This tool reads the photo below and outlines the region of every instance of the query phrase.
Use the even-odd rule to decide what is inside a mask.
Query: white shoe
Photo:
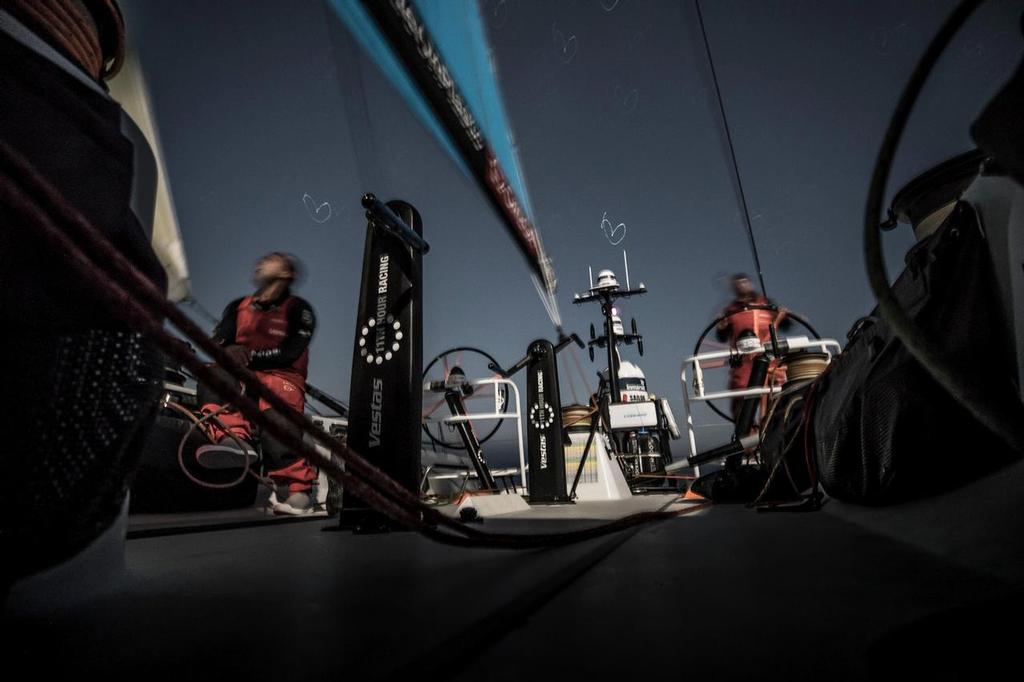
[[[284,501],[280,501],[276,492],[272,492],[268,502],[268,507],[274,514],[283,515],[301,516],[314,513],[316,509],[308,494],[303,492],[297,492],[289,493]]]
[[[196,460],[201,466],[207,469],[237,469],[244,468],[247,464],[251,468],[259,461],[259,455],[255,450],[247,446],[243,449],[232,438],[224,438],[219,443],[200,446],[196,451]]]

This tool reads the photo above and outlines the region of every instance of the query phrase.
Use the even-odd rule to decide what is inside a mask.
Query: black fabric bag
[[[849,345],[820,378],[813,404],[815,454],[820,480],[829,495],[845,501],[869,504],[894,503],[950,489],[990,471],[1014,458],[1009,449],[980,425],[918,363],[875,313],[859,322],[849,334]],[[937,232],[914,246],[907,254],[906,267],[892,287],[899,302],[925,334],[939,340],[948,353],[947,361],[957,363],[977,379],[977,388],[994,401],[1020,402],[1008,377],[1015,374],[1015,362],[1002,313],[988,248],[977,215],[968,203],[960,202]]]
[[[137,464],[141,443],[158,405],[164,362],[155,346],[127,328],[95,296],[93,288],[38,236],[36,227],[9,203],[0,201],[0,356],[4,361],[4,390],[0,392],[0,424],[4,435],[0,459],[5,484],[0,488],[0,557],[0,592],[8,582],[74,556],[109,527],[122,509],[129,478]],[[24,158],[160,289],[166,286],[165,274],[130,206],[135,158],[132,143],[121,133],[121,108],[0,30],[0,138]],[[2,167],[3,174],[17,177],[16,169]]]

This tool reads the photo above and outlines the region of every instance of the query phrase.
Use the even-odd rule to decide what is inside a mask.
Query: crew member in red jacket
[[[720,342],[727,342],[731,348],[735,348],[737,342],[742,336],[754,335],[763,343],[770,341],[770,325],[774,322],[777,330],[787,329],[790,324],[785,309],[775,306],[773,302],[756,291],[748,276],[744,274],[735,274],[731,280],[735,298],[723,311],[723,318],[716,327],[716,336]],[[728,385],[729,390],[742,389],[747,388],[753,365],[754,355],[743,355],[739,364],[731,367]],[[774,360],[769,368],[769,379],[775,386],[785,382],[785,368],[777,368]],[[734,417],[739,413],[742,399],[732,399],[732,413]],[[762,411],[766,401],[762,399]],[[766,309],[770,305],[775,309]]]
[[[275,252],[262,257],[256,264],[254,274],[255,293],[232,301],[226,308],[212,336],[236,361],[252,370],[267,388],[297,411],[303,411],[310,342],[315,328],[315,316],[309,303],[290,291],[300,268],[297,260],[289,254]],[[300,514],[312,511],[315,501],[309,497],[318,472],[305,460],[269,434],[262,434],[263,452],[267,459],[268,475],[277,485],[270,503],[276,513]],[[233,434],[245,442],[251,435],[250,425],[237,412],[220,418]],[[197,450],[197,457],[204,466],[215,467],[216,450],[223,452],[226,448],[208,448],[206,457]],[[204,406],[204,412],[219,408],[214,404]],[[260,400],[261,410],[270,409],[270,405]],[[220,439],[225,446],[235,439]]]

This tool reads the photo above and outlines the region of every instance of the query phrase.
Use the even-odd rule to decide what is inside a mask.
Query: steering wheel
[[[752,310],[762,310],[779,311],[779,306],[768,304],[747,304],[742,309],[726,314],[720,315],[703,330],[696,343],[692,355],[698,355],[708,334],[722,321],[732,316]],[[820,333],[805,319],[792,311],[787,311],[786,316],[801,325],[817,340],[821,339]],[[734,419],[728,415],[711,401],[706,401],[707,406],[720,417],[731,423],[735,423]]]
[[[423,373],[423,384],[441,386],[451,380],[497,376],[488,366],[498,364],[495,358],[483,350],[472,347],[454,347],[438,354],[426,366]],[[430,395],[437,400],[428,400],[425,395],[422,417],[422,430],[433,443],[446,449],[461,450],[466,449],[453,425],[444,423],[441,419],[430,419],[440,408],[447,412],[447,404],[442,392],[435,392]],[[503,384],[489,384],[472,388],[473,392],[463,398],[467,402],[484,399],[493,404],[497,390],[498,414],[507,414],[509,407],[509,387]],[[484,444],[495,435],[504,422],[498,418],[488,431],[478,436],[479,443]],[[436,434],[430,427],[432,423],[437,424]]]

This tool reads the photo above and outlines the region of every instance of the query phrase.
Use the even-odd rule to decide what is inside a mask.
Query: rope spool
[[[562,407],[562,419],[563,427],[567,429],[584,430],[589,430],[591,416],[595,413],[595,408],[586,405],[576,404],[572,404]]]
[[[785,364],[787,368],[787,374],[786,385],[799,381],[812,380],[821,374],[829,364],[830,357],[827,353],[809,352],[801,352],[785,356]]]
[[[94,80],[106,80],[113,77],[120,69],[125,57],[125,33],[123,16],[115,0],[10,0],[0,4],[18,20],[90,75]]]

